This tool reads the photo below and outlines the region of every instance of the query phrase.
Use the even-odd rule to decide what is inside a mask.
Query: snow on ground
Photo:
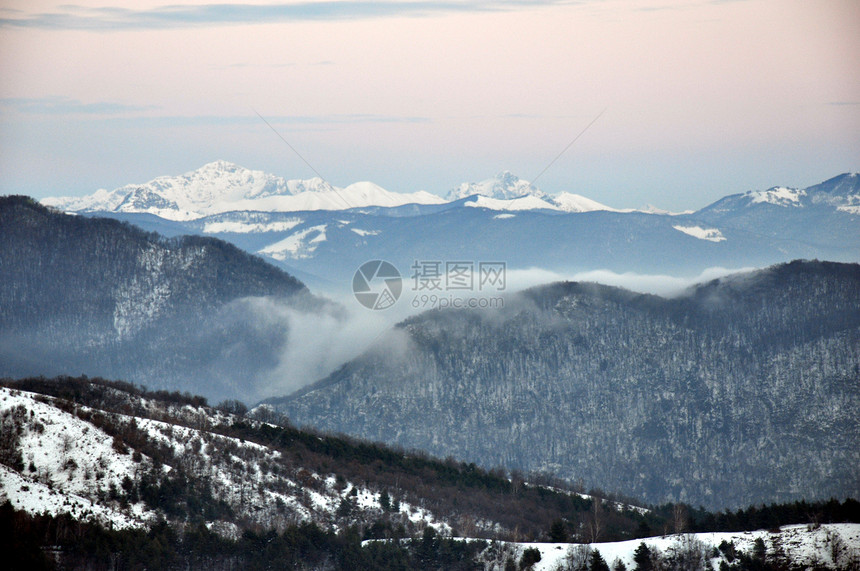
[[[72,407],[85,415],[104,414],[114,423],[122,424],[168,452],[161,469],[164,475],[180,467],[185,474],[209,483],[212,495],[228,503],[240,518],[248,518],[264,526],[280,528],[290,523],[313,521],[322,526],[336,528],[345,523],[337,514],[343,499],[351,499],[355,505],[354,517],[381,513],[380,492],[345,481],[340,486],[335,475],[323,476],[283,461],[283,455],[278,449],[209,431],[232,420],[226,413],[185,405],[167,404],[141,398],[135,403],[150,415],[172,421],[102,412],[46,396],[0,387],[0,419],[21,426],[20,447],[25,468],[20,472],[0,465],[0,502],[8,498],[16,508],[32,513],[68,513],[77,518],[98,522],[115,528],[144,527],[156,519],[156,514],[140,502],[121,509],[122,502],[111,500],[112,490],[122,492],[124,480],[138,481],[153,465],[152,460],[115,443],[113,437],[78,416],[57,406]],[[430,511],[401,500],[399,509],[400,517],[421,527],[429,525],[445,536],[451,533],[451,526],[435,517]],[[228,522],[209,522],[211,529],[230,537],[235,534],[235,525]],[[175,423],[180,420],[190,426]]]
[[[722,542],[733,542],[737,552],[752,553],[756,539],[762,538],[769,554],[780,548],[788,558],[795,563],[812,565],[816,561],[829,565],[842,565],[852,557],[860,557],[860,524],[824,524],[814,530],[805,525],[783,526],[778,534],[765,530],[746,532],[722,532],[673,535],[609,543],[597,543],[588,545],[588,549],[597,549],[612,569],[615,560],[621,560],[629,570],[635,568],[633,559],[634,553],[641,543],[645,543],[651,551],[657,550],[667,556],[685,548],[696,547],[703,548],[713,568],[718,568],[720,558],[711,558],[714,548],[718,548]],[[518,543],[518,558],[526,548],[537,548],[541,554],[541,561],[533,567],[535,571],[552,571],[563,565],[570,551],[585,549],[579,545],[550,543]],[[844,546],[837,556],[839,561],[833,562],[833,543]]]
[[[60,487],[71,493],[85,493],[91,491],[94,485],[106,489],[111,483],[119,487],[123,477],[136,469],[136,464],[129,455],[119,455],[113,448],[113,437],[73,415],[48,404],[35,400],[31,394],[0,387],[0,412],[23,405],[28,411],[28,418],[20,441],[26,472],[31,464],[37,467],[37,473],[30,473],[33,477]]]
[[[140,505],[135,506],[129,513],[106,507],[87,498],[79,495],[56,490],[41,482],[22,475],[0,464],[0,503],[8,499],[14,508],[32,514],[43,514],[55,516],[62,513],[68,513],[77,519],[93,522],[116,529],[135,528],[142,526],[142,520],[154,520],[155,515],[142,509]]]
[[[33,394],[0,387],[0,414],[19,407],[26,411],[20,441],[24,466],[23,474],[4,468],[0,490],[16,507],[32,513],[51,513],[68,512],[78,516],[87,511],[102,523],[123,527],[153,519],[155,514],[144,510],[141,505],[128,515],[95,504],[95,496],[105,493],[111,486],[120,489],[123,478],[139,469],[130,455],[119,454],[113,447],[113,437],[72,414],[35,399]]]
[[[726,239],[719,229],[711,228],[707,229],[697,226],[688,226],[674,225],[674,229],[699,239],[714,242],[718,242],[725,241]]]

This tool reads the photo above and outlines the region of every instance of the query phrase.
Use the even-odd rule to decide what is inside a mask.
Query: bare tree
[[[589,517],[590,542],[595,544],[599,540],[603,527],[605,516],[603,506],[603,502],[600,498],[592,497],[592,508]]]
[[[686,506],[682,504],[675,504],[673,507],[673,521],[674,533],[679,534],[684,532],[687,530],[688,520],[688,512]]]

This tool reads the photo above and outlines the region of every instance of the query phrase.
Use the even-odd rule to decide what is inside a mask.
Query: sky
[[[484,1],[320,1],[235,3],[144,0],[122,4],[109,0],[0,0],[0,194],[26,194],[36,197],[82,195],[170,174],[182,174],[219,158],[292,179],[320,175],[338,187],[368,179],[392,191],[445,193],[461,182],[480,181],[508,169],[550,193],[574,192],[615,207],[699,208],[727,194],[780,185],[805,187],[860,166],[860,2],[835,0]],[[268,128],[262,115],[289,144]]]

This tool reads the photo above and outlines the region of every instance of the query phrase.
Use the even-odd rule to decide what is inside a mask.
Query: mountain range
[[[446,199],[424,191],[409,193],[390,192],[371,182],[358,182],[340,189],[319,178],[287,180],[261,171],[250,170],[226,161],[218,160],[180,176],[163,176],[143,184],[131,184],[109,191],[101,189],[88,196],[45,198],[42,203],[68,211],[143,213],[153,214],[166,219],[183,221],[226,212],[242,211],[291,212],[297,211],[342,210],[365,207],[392,207],[410,204],[443,204],[474,196],[483,197],[478,204],[501,210],[540,209],[579,212],[614,209],[578,195],[566,193],[553,197],[507,171],[478,183],[463,183],[449,192]]]
[[[304,180],[289,180],[259,171],[249,170],[228,162],[218,160],[180,176],[163,176],[143,184],[131,184],[110,191],[100,190],[88,196],[76,198],[46,198],[42,203],[68,211],[87,212],[116,212],[153,214],[169,220],[191,220],[214,214],[235,211],[258,211],[281,212],[347,209],[366,206],[396,206],[413,203],[434,204],[444,202],[441,198],[426,192],[407,194],[393,193],[369,182],[359,182],[344,188],[337,188],[319,178]]]
[[[370,183],[360,183],[338,190],[320,180],[288,181],[220,161],[179,177],[164,177],[143,185],[134,185],[81,198],[45,199],[44,203],[71,212],[116,218],[168,236],[194,234],[218,237],[272,261],[316,290],[348,292],[354,271],[367,260],[388,260],[406,277],[415,261],[504,262],[509,270],[539,269],[562,276],[595,270],[693,277],[712,267],[734,268],[761,267],[800,258],[860,262],[860,175],[846,173],[805,189],[774,188],[731,195],[694,212],[675,214],[658,211],[618,211],[570,192],[552,197],[508,172],[479,183],[461,184],[444,199],[428,193],[402,194],[387,192]]]
[[[368,260],[386,259],[405,271],[417,260],[500,262],[512,273],[531,268],[558,271],[594,268],[680,273],[711,266],[765,265],[794,257],[858,260],[858,175],[844,174],[802,191],[779,188],[730,196],[690,215],[598,211],[575,213],[545,210],[500,211],[473,205],[482,201],[543,200],[535,194],[509,199],[477,194],[446,203],[291,212],[233,211],[176,221],[145,212],[98,211],[67,215],[20,196],[0,200],[0,343],[2,376],[84,374],[120,378],[156,388],[194,392],[216,400],[236,398],[248,401],[291,392],[285,380],[306,365],[311,353],[337,352],[325,324],[345,329],[350,351],[303,381],[324,380],[274,403],[299,422],[495,465],[550,471],[655,501],[683,500],[718,508],[819,494],[853,494],[858,487],[857,456],[846,446],[858,437],[850,420],[858,405],[849,387],[857,384],[857,264],[798,262],[699,286],[676,299],[644,296],[617,289],[568,282],[516,294],[499,287],[501,306],[485,311],[432,311],[403,322],[366,354],[353,359],[374,338],[363,322],[354,329],[344,327],[345,308],[312,295],[297,278],[350,286],[356,268]],[[255,175],[255,189],[235,190],[237,200],[262,200],[289,191],[291,185]],[[242,181],[247,173],[222,164],[212,172],[230,171]],[[325,341],[314,346],[290,343],[316,337]],[[416,291],[406,291],[400,304],[415,302]]]

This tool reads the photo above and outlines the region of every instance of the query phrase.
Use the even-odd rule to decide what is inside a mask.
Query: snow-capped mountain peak
[[[478,195],[498,200],[510,200],[530,196],[544,199],[547,195],[537,187],[524,180],[520,179],[509,171],[503,171],[492,178],[477,182],[462,183],[450,191],[445,198],[450,201],[457,200],[471,196]]]
[[[563,192],[557,195],[549,195],[531,183],[521,179],[509,171],[503,171],[494,177],[477,183],[462,183],[450,191],[446,197],[450,201],[476,196],[475,200],[467,202],[467,206],[490,208],[494,210],[526,210],[545,209],[576,213],[596,211],[620,211],[583,196],[568,192]]]
[[[218,160],[177,177],[163,176],[141,186],[151,188],[168,198],[172,198],[181,204],[193,205],[212,204],[219,202],[276,195],[292,194],[286,179],[257,170],[251,170],[223,160]]]
[[[552,196],[508,171],[502,171],[494,177],[477,183],[463,183],[449,192],[446,199],[425,191],[410,193],[391,192],[372,182],[357,182],[340,189],[319,177],[289,180],[257,170],[251,170],[224,160],[217,160],[179,176],[161,176],[142,184],[130,184],[110,191],[101,189],[85,197],[52,197],[41,200],[44,204],[71,212],[104,212],[145,213],[176,221],[189,221],[212,215],[238,211],[281,212],[336,210],[370,207],[396,207],[410,204],[437,205],[473,197],[462,205],[497,210],[554,210],[575,213],[614,209],[580,195],[568,193]]]
[[[370,206],[398,206],[411,203],[432,204],[444,202],[442,198],[426,192],[408,194],[390,192],[372,183],[357,183],[341,189],[318,177],[305,180],[289,180],[261,171],[248,169],[227,161],[218,160],[179,176],[162,176],[143,184],[130,184],[111,191],[101,190],[84,197],[60,197],[42,199],[44,204],[68,211],[150,213],[169,220],[185,221],[225,212],[241,210],[279,212],[310,210],[339,210]]]
[[[161,176],[142,184],[131,184],[110,191],[100,190],[88,196],[76,198],[45,198],[42,203],[66,210],[85,211],[144,212],[175,220],[189,220],[204,215],[223,211],[224,205],[238,201],[272,196],[293,195],[293,190],[307,186],[309,181],[287,181],[283,178],[260,171],[247,169],[224,160],[218,160],[178,176]]]
[[[331,192],[336,189],[331,184],[319,177],[312,177],[314,178],[302,180],[300,179],[286,181],[291,195],[295,195],[305,192]]]

